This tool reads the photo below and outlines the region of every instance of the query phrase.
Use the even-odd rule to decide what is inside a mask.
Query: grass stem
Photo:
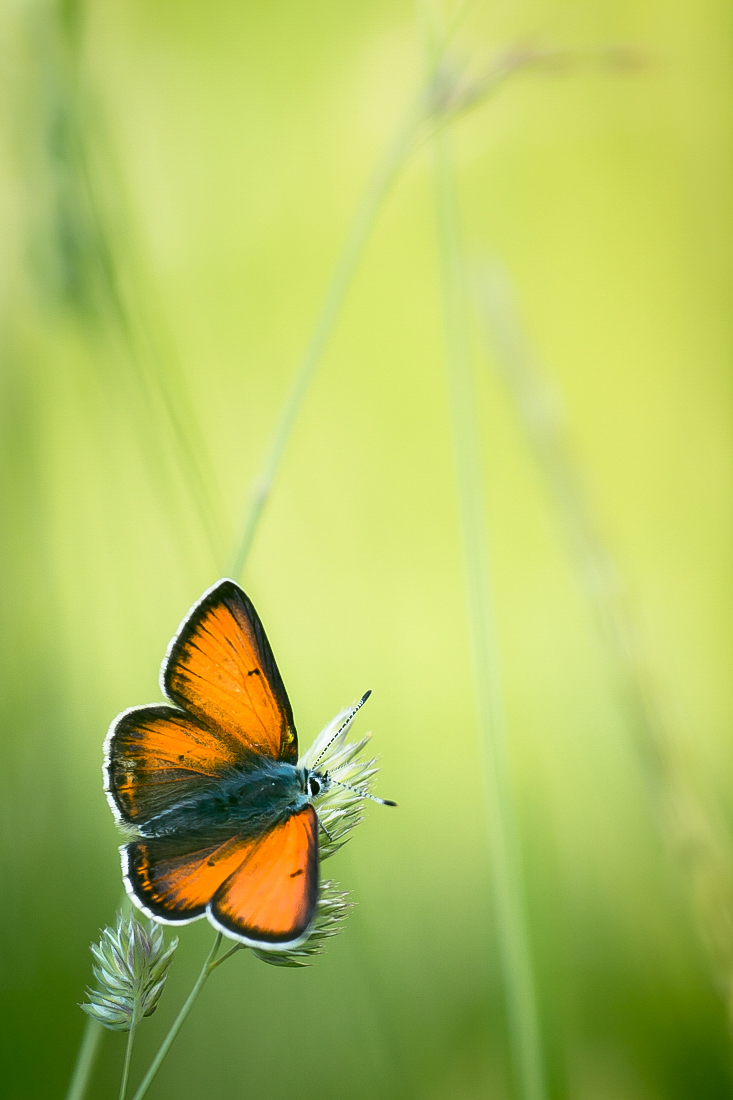
[[[512,1056],[518,1091],[523,1100],[547,1100],[537,1005],[521,879],[521,867],[511,783],[506,726],[502,703],[489,564],[489,543],[485,517],[485,500],[481,476],[481,458],[467,330],[466,305],[457,198],[447,133],[439,127],[433,135],[434,167],[439,249],[444,296],[446,355],[457,484],[462,528],[466,592],[480,737],[480,759],[492,859],[497,932],[505,990]]]
[[[545,378],[525,334],[507,274],[494,262],[479,273],[477,298],[495,368],[508,388],[521,426],[565,536],[578,584],[590,607],[605,648],[608,667],[635,743],[660,831],[677,858],[699,934],[708,951],[713,976],[733,1025],[733,864],[730,833],[721,815],[699,795],[685,760],[680,761],[636,624],[619,570],[607,546],[584,485],[585,479],[566,437],[562,401]]]
[[[421,106],[416,104],[409,110],[373,176],[353,221],[326,294],[312,337],[298,368],[292,388],[282,411],[253,494],[243,532],[233,559],[231,576],[237,579],[241,577],[261,516],[268,500],[283,454],[315,372],[322,359],[335,327],[349,288],[376,219],[391,186],[406,157],[423,114]]]
[[[103,1025],[90,1016],[86,1016],[86,1021],[74,1068],[65,1100],[82,1100],[86,1092],[104,1032]]]
[[[379,213],[395,179],[410,152],[423,124],[430,112],[430,95],[448,44],[474,0],[465,0],[459,7],[447,33],[443,36],[424,85],[407,111],[383,157],[372,176],[350,228],[330,283],[310,341],[298,368],[292,388],[282,411],[253,492],[243,531],[233,558],[230,575],[235,579],[240,579],[287,444],[316,370],[322,359],[337,323],[345,299]]]
[[[137,1091],[134,1096],[133,1100],[141,1100],[145,1096],[161,1065],[206,981],[215,968],[216,964],[216,958],[222,939],[222,933],[217,933],[210,952],[188,997],[184,1003],[170,1028]]]
[[[119,1100],[125,1100],[126,1096],[133,1045],[138,1024],[139,1023],[137,1009],[133,1014],[130,1028],[127,1034],[127,1038],[121,1080],[119,1096]]]

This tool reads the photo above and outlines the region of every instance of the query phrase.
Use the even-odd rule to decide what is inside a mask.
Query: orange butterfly
[[[134,828],[138,836],[120,848],[125,886],[133,902],[150,917],[163,923],[187,923],[206,915],[217,930],[254,948],[287,950],[306,940],[317,903],[319,880],[318,836],[319,823],[313,801],[337,782],[326,772],[298,765],[298,743],[291,707],[263,626],[250,600],[235,582],[225,579],[208,589],[187,615],[169,646],[161,670],[161,689],[172,703],[132,707],[114,719],[105,742],[104,775],[108,801],[119,824]],[[333,743],[368,697],[367,692],[329,742]]]

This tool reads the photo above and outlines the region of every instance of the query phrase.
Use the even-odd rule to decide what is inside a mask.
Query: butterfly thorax
[[[183,832],[189,833],[235,830],[240,836],[256,836],[265,831],[276,821],[285,820],[309,803],[329,786],[328,776],[304,767],[284,762],[259,759],[256,763],[235,767],[194,794],[183,798],[146,823],[141,832],[148,836],[160,836]]]

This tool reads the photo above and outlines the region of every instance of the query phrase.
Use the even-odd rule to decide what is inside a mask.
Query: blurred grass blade
[[[350,286],[374,225],[395,179],[411,150],[422,124],[435,113],[431,95],[445,50],[474,0],[465,0],[459,6],[447,32],[442,39],[424,85],[407,111],[383,157],[373,174],[352,223],[329,286],[309,344],[297,370],[292,388],[284,406],[259,476],[255,484],[240,540],[232,560],[230,576],[240,580],[261,517],[267,502],[290,435],[316,370],[322,359],[334,330]]]
[[[85,1095],[94,1066],[104,1031],[102,1024],[97,1020],[86,1016],[83,1034],[72,1076],[66,1096],[66,1100],[81,1100]]]
[[[702,941],[707,948],[716,984],[721,992],[733,1027],[733,852],[729,831],[714,808],[705,804],[695,788],[688,767],[676,758],[671,735],[653,681],[619,572],[601,535],[583,485],[583,478],[565,438],[561,401],[540,370],[523,330],[507,273],[495,262],[478,271],[476,296],[495,366],[511,394],[526,439],[555,508],[574,563],[577,580],[593,612],[605,648],[608,664],[639,752],[660,830],[676,857]]]
[[[116,416],[126,416],[139,441],[150,480],[177,536],[185,531],[189,541],[208,540],[212,558],[221,561],[224,547],[223,514],[212,469],[180,368],[154,307],[155,296],[146,279],[136,246],[135,221],[104,118],[86,73],[83,5],[51,1],[28,13],[26,33],[37,89],[32,108],[34,125],[25,129],[22,140],[26,170],[36,174],[31,186],[42,198],[27,231],[31,239],[32,279],[37,309],[64,313],[73,318],[88,347],[87,366],[102,383]],[[195,526],[188,520],[189,504],[194,506]]]
[[[512,1055],[519,1093],[524,1100],[547,1100],[537,1007],[521,879],[521,866],[511,782],[506,729],[502,703],[492,597],[479,442],[466,324],[466,305],[457,202],[447,135],[439,129],[433,136],[438,233],[445,308],[446,355],[457,484],[462,527],[465,578],[480,737],[479,749],[492,860],[494,894],[500,955],[504,981]]]
[[[416,105],[409,110],[371,181],[352,224],[329,287],[312,337],[297,371],[292,388],[284,406],[260,475],[256,483],[242,535],[233,558],[230,575],[237,580],[241,577],[261,516],[270,494],[285,448],[315,372],[322,358],[335,327],[350,285],[376,219],[391,186],[408,153],[422,114],[421,105]]]

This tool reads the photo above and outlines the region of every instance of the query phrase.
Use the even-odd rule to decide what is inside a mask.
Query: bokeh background
[[[709,1100],[733,1096],[729,1010],[733,969],[731,485],[732,17],[725,0],[475,1],[451,38],[446,79],[470,88],[505,50],[549,53],[444,126],[453,150],[471,304],[470,337],[502,692],[548,1097],[578,1100]],[[108,723],[125,706],[160,699],[156,673],[170,635],[200,591],[228,571],[259,470],[364,189],[425,74],[424,33],[409,1],[208,0],[16,0],[0,10],[1,444],[2,854],[1,1091],[13,1099],[64,1096],[85,1022],[78,1004],[91,977],[90,942],[113,917],[120,893],[117,835],[101,787],[101,746]],[[401,803],[397,812],[371,806],[353,841],[328,867],[357,903],[344,932],[310,970],[276,971],[242,952],[211,978],[149,1096],[310,1097],[520,1098],[508,1040],[475,697],[446,372],[431,144],[422,136],[381,208],[331,341],[298,417],[242,579],[266,624],[305,745],[340,707],[373,688],[358,729],[371,728],[383,763],[377,790]],[[161,1007],[139,1032],[132,1079],[139,1080],[209,948],[206,922],[186,927]],[[106,1033],[88,1095],[117,1096],[124,1037]]]

